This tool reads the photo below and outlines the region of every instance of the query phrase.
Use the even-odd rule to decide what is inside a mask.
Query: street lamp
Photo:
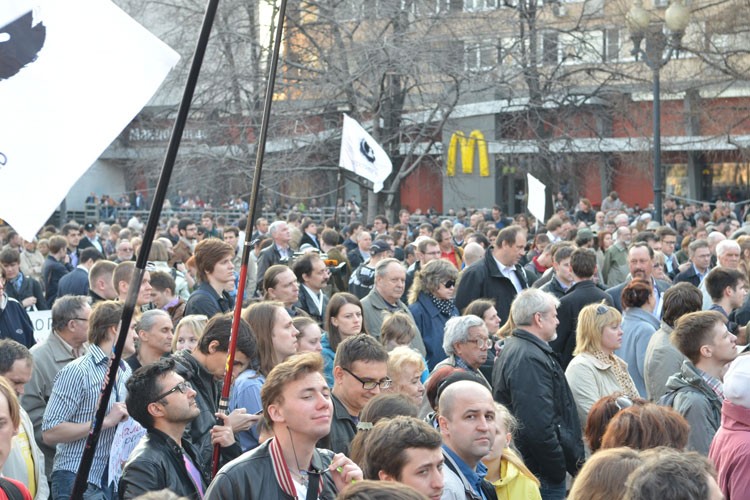
[[[633,45],[632,53],[637,60],[641,58],[653,72],[653,129],[654,197],[655,213],[654,220],[662,222],[662,183],[660,113],[660,69],[666,65],[681,45],[681,40],[690,20],[690,9],[683,4],[683,0],[673,0],[670,6],[666,10],[663,22],[653,17],[651,13],[644,9],[642,0],[636,0],[627,15],[626,20]],[[645,49],[641,47],[644,37],[646,41]]]

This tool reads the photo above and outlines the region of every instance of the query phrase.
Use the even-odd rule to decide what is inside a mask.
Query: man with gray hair
[[[715,250],[717,261],[717,266],[730,269],[738,269],[741,255],[741,249],[739,244],[734,240],[725,239],[719,242],[716,246]],[[704,280],[699,287],[703,295],[703,310],[707,310],[711,308],[713,302],[708,292]]]
[[[443,341],[443,349],[449,357],[436,365],[433,371],[442,366],[453,366],[474,374],[491,390],[491,386],[479,369],[487,359],[488,350],[492,344],[484,320],[474,315],[450,317],[445,326]]]
[[[86,353],[88,322],[91,311],[89,296],[64,296],[56,300],[52,308],[52,331],[45,341],[34,346],[30,351],[34,358],[36,366],[21,398],[21,404],[28,413],[33,424],[35,438],[45,456],[45,473],[48,478],[51,476],[56,447],[45,444],[42,440],[41,424],[46,406],[51,394],[54,380],[58,372],[70,362]]]
[[[406,313],[414,324],[414,319],[409,309],[401,300],[405,284],[405,271],[399,260],[392,258],[388,258],[379,262],[375,268],[375,278],[374,287],[366,297],[361,301],[363,310],[366,329],[368,333],[379,340],[383,321],[388,313],[401,312]],[[425,355],[426,351],[424,343],[420,334],[415,336],[411,343],[411,347],[415,348]]]
[[[283,263],[287,263],[292,256],[292,251],[290,247],[291,235],[291,230],[285,221],[275,221],[269,227],[269,235],[273,241],[270,246],[262,250],[258,258],[257,271],[257,286],[259,290],[262,287],[263,277],[267,269],[273,265]]]
[[[125,360],[134,371],[143,366],[156,362],[165,355],[171,353],[173,334],[173,325],[171,317],[167,312],[161,309],[155,309],[144,312],[137,324],[136,330],[138,335],[139,343],[138,348],[136,353]]]
[[[516,418],[523,423],[514,442],[524,458],[526,464],[541,482],[540,491],[544,499],[564,499],[566,492],[566,471],[575,476],[585,458],[581,432],[581,425],[577,414],[575,402],[556,354],[548,344],[556,338],[558,298],[534,288],[521,292],[513,302],[510,313],[516,327],[511,336],[506,340],[502,355],[498,357],[494,366],[492,378],[494,399],[507,407]]]

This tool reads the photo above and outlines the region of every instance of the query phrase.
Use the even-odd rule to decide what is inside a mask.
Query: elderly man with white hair
[[[446,322],[443,339],[443,349],[449,357],[436,365],[433,371],[443,366],[452,366],[472,373],[480,379],[487,388],[491,390],[491,386],[479,368],[487,361],[488,350],[492,344],[484,320],[474,315],[452,317]]]
[[[741,250],[740,245],[734,240],[723,239],[716,244],[715,251],[718,266],[733,269],[739,269]],[[699,287],[703,295],[703,310],[707,310],[711,308],[712,304],[712,300],[706,288],[704,280]]]

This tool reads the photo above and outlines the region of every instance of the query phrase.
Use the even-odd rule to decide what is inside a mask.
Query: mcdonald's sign
[[[473,174],[475,145],[478,152],[479,158],[479,168],[481,177],[490,177],[489,164],[489,158],[487,142],[482,132],[478,130],[473,130],[468,137],[461,131],[454,132],[451,137],[448,149],[448,154],[446,162],[447,172],[447,176],[455,176],[457,155],[460,149],[461,159],[462,173],[467,174]]]

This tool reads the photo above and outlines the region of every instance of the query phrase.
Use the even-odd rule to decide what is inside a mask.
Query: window
[[[464,10],[468,12],[489,10],[493,10],[498,8],[498,3],[503,0],[464,0]]]
[[[542,64],[547,65],[556,65],[559,60],[559,55],[558,32],[545,32],[541,34],[542,42],[540,45],[541,49],[541,56]]]
[[[605,62],[614,62],[620,60],[620,51],[621,47],[620,42],[620,28],[607,28],[605,31],[605,43],[604,58]]]
[[[483,40],[485,41],[467,42],[465,45],[465,66],[467,70],[487,71],[493,68],[497,62],[497,46],[495,42],[491,40]]]
[[[436,0],[436,11],[437,13],[462,11],[464,8],[464,0]]]
[[[603,61],[604,41],[604,35],[602,31],[596,30],[592,31],[574,33],[566,33],[559,36],[560,40],[561,50],[563,57],[563,63],[568,64],[597,63]]]

